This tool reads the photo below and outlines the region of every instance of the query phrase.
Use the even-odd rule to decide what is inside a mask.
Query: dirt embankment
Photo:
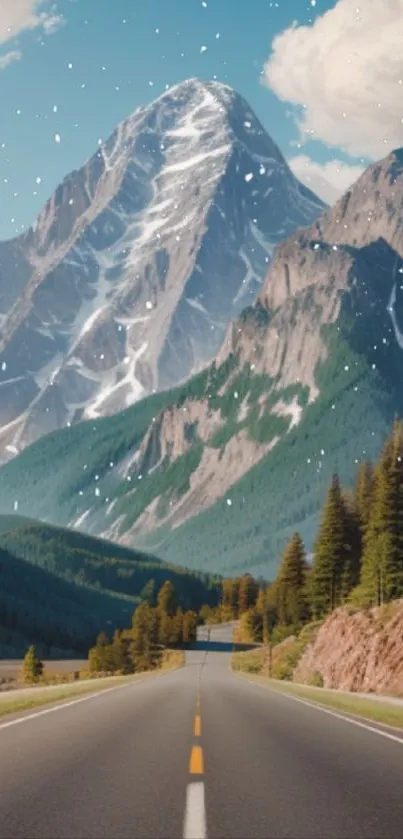
[[[327,619],[315,634],[311,642],[307,644],[293,671],[292,681],[312,684],[318,677],[325,688],[333,688],[357,692],[371,692],[403,696],[403,600],[399,600],[382,607],[351,613],[345,608],[338,609]]]
[[[265,645],[258,645],[255,650],[235,654],[233,664],[235,669],[272,677],[276,679],[312,686],[358,693],[367,693],[403,697],[403,599],[381,607],[363,611],[353,611],[345,607],[336,610],[325,621],[307,624],[298,636],[291,636],[270,648]],[[235,641],[251,641],[240,634]]]

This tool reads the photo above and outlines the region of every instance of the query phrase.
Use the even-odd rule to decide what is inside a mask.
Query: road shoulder
[[[319,693],[317,689],[289,682],[280,682],[258,674],[249,674],[231,669],[231,673],[243,681],[268,691],[302,703],[318,710],[324,711],[352,723],[363,724],[368,728],[383,733],[391,735],[403,743],[403,708],[379,701],[374,702],[370,699],[364,699],[360,697],[342,695],[321,689]]]

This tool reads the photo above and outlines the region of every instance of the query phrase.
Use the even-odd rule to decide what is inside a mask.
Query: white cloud
[[[273,41],[271,54],[264,68],[264,81],[281,100],[299,106],[295,119],[301,133],[301,142],[313,137],[356,157],[380,158],[403,143],[403,0],[338,0],[333,8],[317,18],[312,26],[293,26],[277,36]]]
[[[12,50],[0,56],[0,70],[4,69],[10,64],[21,59],[21,52],[18,50]]]
[[[62,16],[57,13],[56,5],[50,0],[0,0],[0,45],[13,40],[26,30],[42,29],[45,33],[50,34],[64,22]]]
[[[302,154],[288,159],[288,164],[298,179],[308,187],[324,201],[329,205],[333,205],[344,192],[357,180],[364,170],[365,167],[357,165],[345,163],[339,160],[334,160],[321,164],[314,161],[307,156]]]

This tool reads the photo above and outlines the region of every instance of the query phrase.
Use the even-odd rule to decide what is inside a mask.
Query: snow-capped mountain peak
[[[139,108],[119,125],[82,168],[69,174],[49,199],[30,232],[0,246],[0,420],[2,447],[11,446],[13,452],[44,432],[82,419],[116,412],[148,392],[178,383],[215,354],[223,338],[229,321],[254,299],[265,276],[274,246],[297,227],[314,221],[324,205],[292,175],[280,152],[242,97],[223,83],[191,79],[168,90],[149,105]]]

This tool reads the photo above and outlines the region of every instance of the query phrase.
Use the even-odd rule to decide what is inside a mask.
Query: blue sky
[[[170,85],[192,76],[222,80],[243,94],[287,158],[295,160],[295,170],[301,177],[304,168],[331,177],[333,190],[339,193],[359,172],[366,161],[389,151],[386,139],[383,153],[380,134],[373,149],[360,135],[360,122],[366,117],[360,112],[359,119],[351,119],[352,81],[339,70],[348,66],[347,55],[360,56],[360,66],[355,68],[356,96],[360,96],[358,70],[364,74],[367,57],[362,46],[374,21],[349,18],[357,3],[349,0],[218,0],[61,0],[55,5],[47,0],[2,0],[0,12],[0,94],[2,105],[2,121],[0,131],[0,238],[7,238],[29,226],[58,183],[69,170],[79,167],[95,150],[99,138],[106,138],[116,124],[140,105],[148,103]],[[305,131],[303,149],[295,145],[299,138],[298,115],[303,114],[306,99],[305,116],[319,125],[312,135]],[[331,36],[339,85],[344,82],[344,90],[331,89],[337,85],[325,41]],[[385,0],[370,0],[381,14]],[[343,95],[351,111],[342,117]],[[376,108],[373,101],[366,103],[368,116]],[[348,133],[341,134],[337,124],[344,121]],[[353,33],[346,31],[346,20],[353,24]],[[394,21],[389,20],[388,32],[391,37]],[[378,20],[376,38],[380,39],[380,25]],[[399,7],[403,0],[394,0]]]

